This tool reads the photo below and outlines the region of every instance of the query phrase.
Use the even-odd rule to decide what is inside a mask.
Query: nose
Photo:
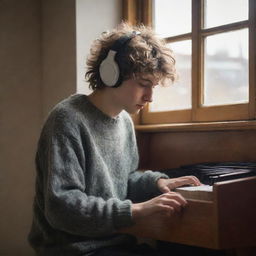
[[[151,88],[150,87],[144,95],[143,98],[144,101],[148,102],[152,102],[153,100],[153,89]]]

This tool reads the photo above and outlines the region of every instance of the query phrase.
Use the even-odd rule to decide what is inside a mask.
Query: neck
[[[104,113],[109,116],[115,119],[122,110],[115,102],[115,100],[113,96],[111,95],[110,90],[112,89],[108,88],[103,88],[105,89],[96,90],[88,96],[89,100],[99,109]]]

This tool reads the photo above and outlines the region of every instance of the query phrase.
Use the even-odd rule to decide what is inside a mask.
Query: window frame
[[[255,93],[256,79],[256,20],[256,1],[252,0],[248,0],[249,6],[249,11],[248,20],[242,21],[210,28],[203,28],[203,20],[204,0],[192,0],[192,29],[191,33],[165,38],[167,43],[190,39],[192,40],[192,75],[191,79],[192,87],[192,109],[156,112],[149,112],[149,106],[142,110],[138,119],[139,124],[157,124],[180,123],[211,122],[216,121],[247,120],[255,119],[256,115]],[[204,55],[204,38],[207,36],[236,30],[248,27],[249,45],[249,103],[214,106],[201,106],[201,100],[203,87]],[[148,26],[152,26],[153,22],[153,0],[123,0],[123,19],[134,25],[142,23]]]

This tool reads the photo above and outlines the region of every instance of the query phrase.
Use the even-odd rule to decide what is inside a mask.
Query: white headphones
[[[134,37],[139,34],[141,33],[134,30],[131,34],[122,36],[117,40],[114,43],[110,49],[108,53],[106,58],[101,62],[99,69],[100,78],[105,85],[109,87],[118,87],[122,82],[122,78],[120,74],[120,67],[118,63],[118,57],[121,51],[124,51],[125,49],[126,44]]]

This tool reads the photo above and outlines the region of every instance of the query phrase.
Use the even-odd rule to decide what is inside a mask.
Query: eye
[[[146,88],[150,87],[150,85],[142,83],[139,83],[140,86],[144,88]]]

